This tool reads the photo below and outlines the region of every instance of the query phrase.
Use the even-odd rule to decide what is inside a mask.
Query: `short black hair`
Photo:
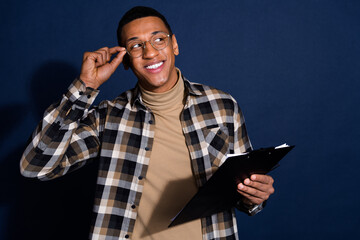
[[[163,15],[156,10],[152,8],[143,6],[136,6],[127,11],[123,16],[119,22],[117,30],[117,37],[119,46],[121,46],[121,35],[123,26],[132,21],[140,18],[152,16],[160,18],[164,23],[168,30],[170,35],[172,35],[172,31],[171,28],[166,19]]]

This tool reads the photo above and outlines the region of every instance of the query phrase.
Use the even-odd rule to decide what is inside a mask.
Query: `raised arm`
[[[76,79],[70,86],[67,92],[58,103],[51,105],[45,112],[44,116],[33,133],[24,152],[20,162],[20,170],[23,176],[37,178],[44,180],[55,178],[63,175],[84,165],[88,159],[97,156],[101,140],[102,124],[105,117],[106,106],[101,106],[89,110],[91,105],[98,94],[97,88],[104,82],[109,79],[121,62],[125,52],[124,48],[118,47],[112,48],[103,48],[93,52],[87,52],[84,55],[80,79]],[[111,55],[118,53],[116,57],[110,62]]]

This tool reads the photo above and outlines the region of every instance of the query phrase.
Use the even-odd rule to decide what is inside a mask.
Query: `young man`
[[[226,154],[244,152],[251,148],[242,114],[235,100],[228,94],[204,85],[189,82],[175,66],[175,56],[179,54],[179,48],[175,36],[165,18],[153,9],[145,7],[135,7],[127,12],[120,21],[118,31],[119,46],[110,48],[102,48],[94,52],[88,52],[84,54],[80,78],[75,80],[61,100],[47,109],[43,119],[33,134],[32,140],[26,149],[21,160],[21,171],[24,176],[47,180],[61,176],[84,165],[91,158],[98,157],[99,169],[91,235],[93,239],[237,239],[237,233],[234,209],[229,210],[171,228],[167,228],[170,220],[211,176],[224,161]],[[249,214],[253,214],[262,209],[262,204],[273,192],[273,178],[265,175],[254,175],[238,185],[238,191],[242,197],[238,207]],[[98,88],[109,79],[121,62],[125,68],[131,68],[139,81],[135,88],[127,91],[112,101],[102,101],[98,107],[89,108],[98,93]]]

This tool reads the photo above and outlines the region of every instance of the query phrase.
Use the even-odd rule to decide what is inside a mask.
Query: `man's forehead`
[[[164,23],[159,17],[153,16],[147,16],[149,17],[144,17],[136,19],[124,25],[122,29],[122,33],[121,35],[123,40],[128,40],[126,39],[137,37],[141,37],[141,35],[149,35],[153,33],[153,32],[160,31],[168,32],[168,30]]]

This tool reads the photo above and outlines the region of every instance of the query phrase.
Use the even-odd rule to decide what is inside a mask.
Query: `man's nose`
[[[158,54],[158,50],[153,47],[148,40],[146,43],[145,41],[143,52],[143,58],[152,58]]]

